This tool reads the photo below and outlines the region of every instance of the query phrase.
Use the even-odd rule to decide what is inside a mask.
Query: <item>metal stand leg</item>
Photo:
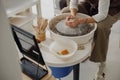
[[[61,80],[60,77],[59,80]]]
[[[79,69],[80,65],[79,67],[80,64],[77,64],[73,66],[73,80],[79,80],[79,74],[80,76],[79,72]]]

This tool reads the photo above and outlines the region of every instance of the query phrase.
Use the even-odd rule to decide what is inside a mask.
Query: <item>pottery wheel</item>
[[[65,20],[66,19],[62,20],[56,24],[55,29],[56,27],[57,32],[58,32],[63,35],[70,36],[77,36],[86,34],[90,32],[93,28],[93,26],[92,28],[90,24],[81,24],[74,28],[71,28],[65,24]]]

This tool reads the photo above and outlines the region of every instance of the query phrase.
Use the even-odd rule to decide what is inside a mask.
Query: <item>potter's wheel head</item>
[[[76,36],[83,35],[88,33],[92,30],[93,26],[92,28],[90,24],[81,24],[74,28],[71,28],[65,24],[65,20],[66,19],[62,20],[55,25],[55,27],[58,33],[62,35],[69,36]]]

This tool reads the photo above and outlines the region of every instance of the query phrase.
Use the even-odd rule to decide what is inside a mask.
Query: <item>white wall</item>
[[[21,73],[20,65],[19,65],[18,61],[19,57],[18,59],[18,54],[16,48],[14,44],[14,42],[11,32],[10,27],[8,23],[8,19],[7,18],[3,7],[2,0],[0,0],[0,80],[22,80]]]

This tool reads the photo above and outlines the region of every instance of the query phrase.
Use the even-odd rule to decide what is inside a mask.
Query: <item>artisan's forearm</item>
[[[93,20],[95,19],[91,17],[89,18],[79,18],[78,21],[79,24],[89,23],[93,23],[97,21]]]
[[[88,18],[86,18],[86,23],[92,23],[96,22],[94,18],[92,17]]]
[[[77,10],[78,9],[72,8],[70,9],[71,13],[72,16],[76,16]]]

